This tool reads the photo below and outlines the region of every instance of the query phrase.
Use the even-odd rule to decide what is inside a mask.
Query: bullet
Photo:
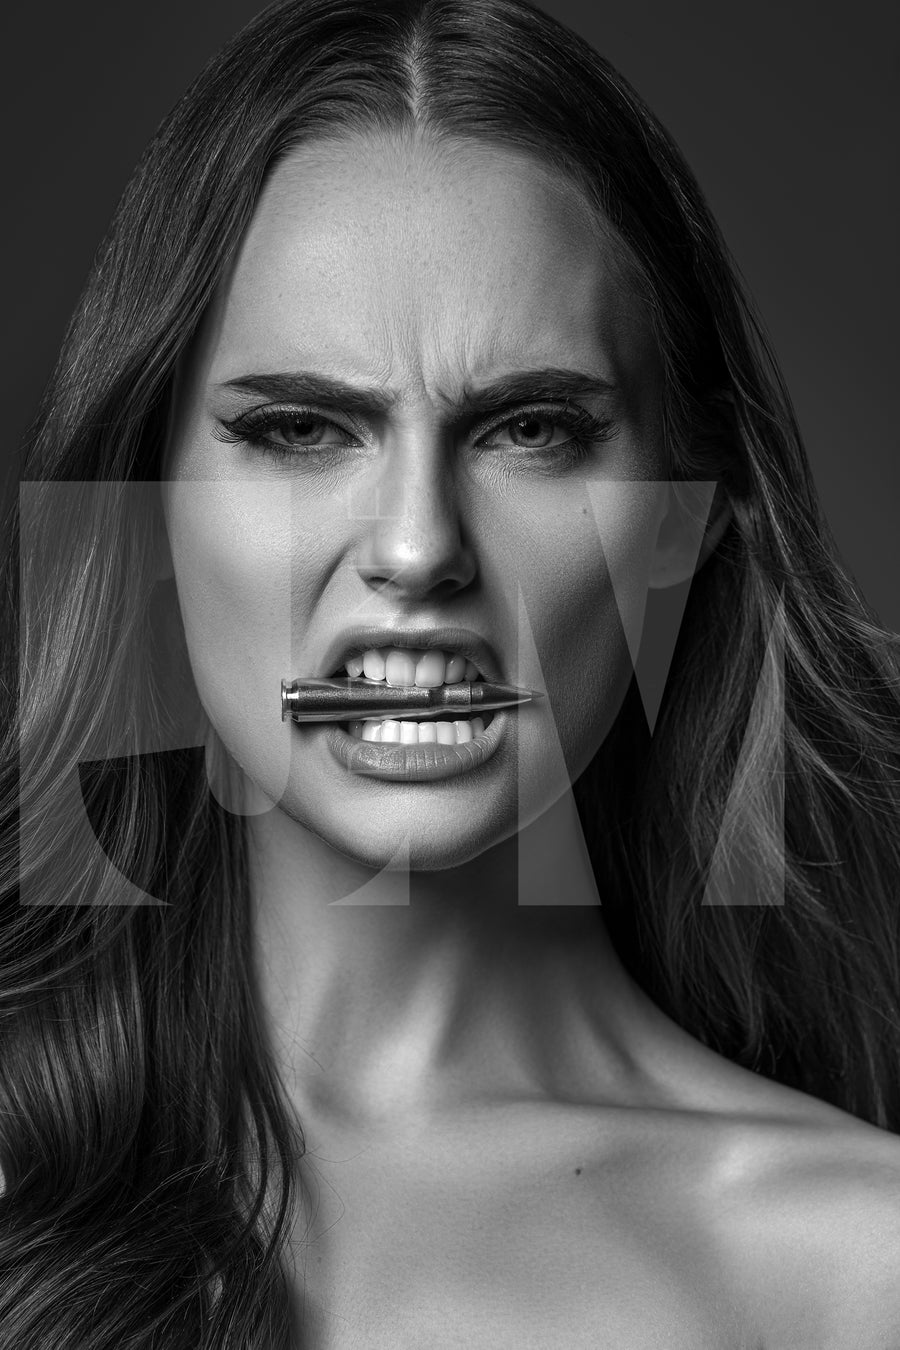
[[[520,705],[542,697],[542,693],[491,682],[465,682],[431,688],[412,686],[391,686],[382,681],[371,681],[364,678],[338,677],[339,678],[281,680],[282,721],[289,717],[298,722],[348,721],[362,719],[406,718],[425,719],[458,712],[466,715]]]

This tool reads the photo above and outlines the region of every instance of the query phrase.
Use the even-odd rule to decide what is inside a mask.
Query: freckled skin
[[[195,678],[218,734],[269,801],[369,866],[384,866],[407,838],[413,841],[411,865],[427,868],[465,859],[511,834],[565,791],[556,737],[571,779],[581,772],[613,721],[631,672],[621,622],[638,632],[666,495],[660,422],[658,362],[650,333],[616,253],[572,188],[526,157],[498,148],[358,141],[316,144],[291,156],[272,175],[226,285],[220,289],[185,373],[168,465],[167,522]],[[305,729],[292,741],[273,712],[281,676],[310,673],[336,631],[353,623],[397,620],[457,623],[493,637],[514,683],[547,690],[550,700],[515,723],[501,752],[479,773],[477,815],[470,786],[452,783],[404,788],[342,776],[323,747],[321,729]],[[614,435],[581,465],[548,472],[510,448],[482,453],[448,429],[448,407],[463,387],[515,371],[546,367],[582,370],[618,385]],[[274,464],[256,452],[215,439],[216,418],[234,414],[234,399],[217,387],[247,372],[303,370],[396,391],[391,414],[366,428],[366,454],[338,451],[328,466]],[[376,595],[357,569],[375,563],[397,580]],[[519,629],[519,588],[530,628]],[[603,398],[590,397],[584,406],[604,413]],[[523,777],[517,798],[515,755]]]

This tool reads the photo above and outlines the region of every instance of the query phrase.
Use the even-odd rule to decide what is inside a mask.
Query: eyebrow
[[[616,386],[595,374],[551,367],[539,369],[510,372],[483,386],[464,388],[459,403],[460,409],[469,414],[483,416],[517,405],[541,401],[564,402],[571,398],[601,395],[608,396],[617,392]]]
[[[263,373],[243,375],[223,383],[219,388],[250,393],[279,402],[296,403],[333,403],[361,415],[382,414],[390,410],[395,401],[389,392],[376,387],[361,388],[341,380],[309,372],[291,373]]]
[[[456,400],[441,392],[437,395],[444,404],[469,417],[486,416],[513,406],[542,401],[565,401],[571,398],[602,395],[608,397],[619,392],[616,385],[595,374],[562,368],[549,367],[514,371],[482,385],[466,385]],[[339,379],[306,371],[290,373],[252,373],[224,382],[219,388],[250,393],[279,402],[335,405],[362,416],[386,415],[400,400],[396,394],[379,386],[360,387]]]

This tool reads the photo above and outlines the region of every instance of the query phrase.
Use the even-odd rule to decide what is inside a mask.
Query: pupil
[[[322,427],[319,420],[311,417],[293,418],[287,426],[288,439],[296,439],[305,441],[318,440],[321,436],[321,429],[319,435],[315,435],[315,430]]]
[[[528,442],[532,444],[547,445],[552,437],[552,429],[548,419],[534,416],[519,418],[513,425],[513,436],[519,443]]]

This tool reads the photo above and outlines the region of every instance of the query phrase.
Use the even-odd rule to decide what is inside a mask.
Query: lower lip
[[[508,717],[506,711],[497,711],[482,735],[475,740],[455,745],[425,743],[413,745],[390,744],[363,741],[347,733],[340,723],[327,723],[327,743],[333,755],[347,769],[362,776],[394,781],[415,782],[433,781],[457,777],[477,769],[494,755],[506,731]]]

